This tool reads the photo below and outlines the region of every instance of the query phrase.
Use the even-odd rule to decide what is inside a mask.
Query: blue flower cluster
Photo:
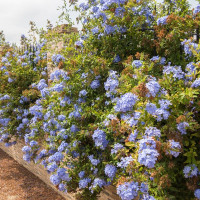
[[[39,90],[43,90],[43,89],[48,87],[47,83],[46,85],[46,80],[45,79],[41,79],[39,83],[37,85],[37,89]]]
[[[85,179],[81,179],[79,182],[79,187],[80,189],[88,187],[88,185],[91,181],[91,179],[89,178],[83,178]]]
[[[130,111],[134,108],[133,107],[138,99],[137,97],[138,96],[132,93],[127,93],[123,95],[117,100],[116,106],[114,108],[116,112],[125,112]]]
[[[65,151],[69,144],[64,141],[63,140],[58,148],[58,151],[61,152]]]
[[[84,90],[81,90],[79,93],[79,97],[84,96],[88,95],[87,94],[87,92],[84,88]]]
[[[159,155],[158,151],[156,149],[156,144],[155,140],[151,137],[147,137],[144,139],[139,140],[139,145],[138,158],[138,162],[143,165],[144,165],[149,168],[153,168],[154,167],[156,162]]]
[[[82,41],[76,41],[75,44],[76,47],[83,47],[84,46]]]
[[[175,157],[178,157],[180,153],[181,146],[179,142],[175,142],[174,140],[169,140],[169,152],[166,153],[170,154]]]
[[[132,132],[129,136],[128,140],[131,142],[135,142],[138,135],[138,131],[136,130],[133,131],[135,132]]]
[[[25,153],[29,153],[31,151],[31,147],[27,146],[24,146],[22,149],[23,152]]]
[[[54,162],[60,162],[64,157],[64,155],[60,152],[56,152],[55,154],[51,155],[48,159],[49,163],[50,162],[56,161]]]
[[[59,54],[54,54],[52,57],[52,61],[56,64],[57,64],[61,61],[65,61],[65,60],[64,56],[63,56]]]
[[[196,15],[200,12],[200,4],[198,4],[193,11],[193,14]]]
[[[107,97],[111,97],[117,92],[116,89],[118,86],[119,85],[118,76],[116,74],[118,73],[115,71],[110,71],[109,76],[107,79],[108,80],[104,83],[104,87],[107,92],[106,95]]]
[[[113,60],[114,63],[117,63],[121,61],[121,59],[119,55],[116,55]]]
[[[143,193],[142,200],[156,200],[154,197],[148,194],[144,194]]]
[[[179,80],[184,78],[185,77],[185,73],[182,71],[181,66],[170,66],[170,62],[168,66],[164,66],[163,70],[163,74],[167,74],[168,75],[172,73],[174,79],[179,79]]]
[[[124,146],[122,144],[118,143],[116,143],[113,148],[112,150],[111,148],[111,154],[116,154],[120,151],[118,150],[124,149]]]
[[[161,134],[160,130],[155,127],[146,127],[145,134],[144,132],[145,136],[150,137],[158,137],[158,139],[161,135]]]
[[[100,162],[100,160],[98,159],[94,159],[94,155],[91,155],[87,157],[89,158],[89,159],[92,164],[92,165],[97,166]]]
[[[92,184],[89,188],[93,194],[93,188],[94,190],[97,186],[101,188],[106,185],[106,183],[103,179],[99,178],[95,178]]]
[[[104,169],[106,175],[110,178],[111,178],[111,180],[114,178],[116,173],[117,169],[114,165],[107,164],[105,167],[105,171]]]
[[[156,62],[160,61],[160,64],[163,65],[165,64],[166,60],[166,58],[165,57],[161,57],[161,58],[158,56],[154,56],[149,60]]]
[[[198,49],[198,44],[193,42],[191,39],[186,39],[182,42],[181,43],[184,47],[184,51],[186,56],[191,57],[193,56],[193,54],[192,50],[194,50],[198,52],[200,51],[196,49]]]
[[[82,3],[78,6],[83,10],[87,10],[89,7],[89,5],[85,3]]]
[[[177,123],[177,128],[181,133],[183,135],[187,134],[186,129],[186,127],[189,127],[189,124],[186,122],[182,122],[178,124]]]
[[[93,90],[99,88],[100,86],[100,80],[93,80],[90,85],[90,86]]]
[[[142,62],[139,60],[135,60],[132,62],[132,66],[138,68],[140,68],[142,66]]]
[[[43,115],[42,113],[43,107],[41,106],[35,105],[31,107],[30,108],[29,110],[30,114],[31,114],[35,116],[35,118],[37,118],[41,119]]]
[[[100,149],[105,150],[106,146],[107,148],[108,142],[106,139],[106,133],[103,131],[99,129],[98,129],[96,130],[95,130],[93,135],[92,136],[93,139],[95,143],[95,146],[100,147]]]
[[[131,200],[135,199],[138,195],[139,187],[138,182],[137,182],[131,181],[133,182],[126,182],[120,185],[118,185],[117,189],[117,193],[120,197],[123,200]]]
[[[200,78],[197,79],[193,82],[191,86],[192,88],[196,88],[200,86]]]
[[[98,25],[97,27],[95,27],[92,29],[91,30],[93,34],[97,34],[99,31]]]
[[[185,178],[191,178],[198,175],[199,173],[199,171],[196,165],[194,164],[190,165],[188,165],[184,167],[183,171]]]
[[[121,120],[124,120],[126,123],[127,124],[131,127],[132,127],[137,125],[141,115],[141,113],[136,111],[137,112],[135,112],[131,114],[126,114],[122,113],[121,116]]]
[[[160,108],[156,108],[158,107],[154,104],[152,103],[147,103],[146,106],[146,111],[153,116],[155,116],[157,119],[157,121],[160,121],[164,119],[165,120],[167,120],[170,115],[170,112],[166,109],[169,109],[169,105],[171,105],[171,102],[167,100],[160,100],[159,103],[160,104]]]
[[[50,172],[55,172],[55,171],[58,167],[56,163],[57,162],[55,162],[51,163],[51,164],[47,166],[47,170]]]
[[[50,178],[51,182],[55,185],[57,185],[61,183],[62,181],[66,181],[68,182],[72,179],[67,172],[68,171],[64,168],[60,168],[54,167],[57,169],[56,174],[51,175]]]
[[[55,80],[60,80],[62,78],[64,80],[69,80],[69,78],[68,73],[62,70],[57,70],[53,71],[50,75],[50,80],[54,81]]]
[[[162,17],[158,19],[157,18],[157,23],[158,27],[160,25],[166,25],[167,24],[167,20],[168,16],[169,15]]]
[[[130,157],[122,157],[120,162],[117,163],[117,166],[121,168],[124,168],[124,170],[127,166],[128,168],[128,166],[134,159],[133,160],[132,156],[128,156]]]
[[[54,174],[50,176],[50,180],[54,185],[58,185],[61,181],[61,180],[58,175]]]
[[[85,171],[80,171],[82,172],[78,172],[80,173],[78,174],[80,179],[82,179],[85,175]]]
[[[106,25],[104,31],[107,35],[109,35],[115,32],[115,28],[114,27],[110,25]]]
[[[200,189],[196,189],[194,193],[194,196],[199,200],[200,198]]]
[[[194,62],[191,62],[186,65],[186,69],[187,73],[185,75],[188,80],[192,80],[194,76],[195,75],[196,75],[197,70]]]
[[[151,96],[155,97],[158,92],[159,92],[160,88],[160,86],[158,82],[154,80],[150,80],[147,84],[146,82],[146,88],[148,89]]]

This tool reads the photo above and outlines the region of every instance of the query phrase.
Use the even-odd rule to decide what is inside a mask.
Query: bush
[[[1,117],[0,121],[1,131],[1,141],[5,141],[8,146],[15,144],[16,140],[11,143],[9,141],[11,137],[18,138],[18,137],[23,138],[25,133],[28,133],[30,130],[28,126],[29,119],[31,116],[28,110],[31,104],[34,104],[41,94],[36,90],[29,86],[34,83],[41,79],[42,77],[47,78],[46,67],[46,55],[40,52],[44,45],[44,43],[38,45],[38,49],[34,57],[33,52],[29,52],[27,49],[22,55],[18,52],[12,47],[7,46],[2,53],[0,73],[1,80],[0,93],[0,97]]]
[[[186,1],[166,1],[164,7],[168,6],[169,13],[163,9],[161,4],[155,12],[155,5],[149,1],[134,1],[123,0],[119,1],[90,1],[74,8],[80,10],[81,15],[79,19],[83,22],[83,31],[80,39],[72,35],[68,41],[68,46],[59,54],[53,54],[52,61],[56,67],[62,65],[62,69],[58,69],[51,73],[47,86],[47,80],[42,79],[34,84],[28,92],[26,87],[36,80],[31,78],[27,85],[17,97],[21,98],[21,93],[33,96],[34,91],[40,92],[40,98],[35,103],[27,104],[29,108],[28,117],[24,116],[20,120],[27,125],[27,131],[23,135],[27,145],[23,149],[25,160],[43,164],[52,174],[50,180],[62,191],[81,191],[77,198],[84,199],[97,199],[99,193],[106,186],[112,184],[117,186],[117,194],[124,200],[139,199],[200,199],[199,190],[200,159],[199,126],[199,114],[200,106],[199,101],[200,87],[199,70],[200,66],[199,45],[191,37],[191,32],[198,30],[199,20],[199,6],[191,12]],[[7,89],[1,102],[7,101],[6,94],[16,100],[14,85],[6,84]],[[1,112],[2,132],[7,130],[14,120],[7,120],[6,115]],[[16,132],[11,131],[10,134],[16,136]],[[1,138],[5,137],[3,132]],[[20,104],[16,102],[16,107]]]

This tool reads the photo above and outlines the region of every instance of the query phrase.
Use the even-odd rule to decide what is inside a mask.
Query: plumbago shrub
[[[80,19],[83,23],[83,30],[79,40],[73,35],[68,41],[68,47],[64,48],[61,54],[55,53],[51,59],[56,68],[62,65],[62,69],[57,68],[48,78],[33,80],[29,88],[39,94],[39,100],[27,104],[26,111],[28,118],[26,131],[11,132],[8,136],[22,134],[26,144],[23,148],[24,160],[43,164],[47,170],[51,173],[50,180],[60,191],[78,191],[77,199],[97,199],[100,192],[104,187],[111,184],[116,186],[118,195],[122,200],[141,199],[145,200],[162,199],[200,199],[200,192],[199,177],[200,173],[199,112],[200,79],[199,74],[200,62],[199,46],[191,36],[191,31],[195,30],[199,24],[199,6],[192,11],[186,1],[166,1],[164,6],[169,8],[164,10],[161,4],[156,13],[154,9],[155,4],[149,1],[131,1],[126,0],[94,1],[75,5],[76,9],[80,10]],[[2,122],[15,115],[6,111],[5,116],[6,105],[2,104],[1,118]],[[7,83],[9,90],[2,90],[2,98],[7,98],[6,94],[13,97],[15,85],[11,87]],[[5,123],[1,123],[2,137],[14,121],[10,119]],[[21,98],[21,93],[17,94],[12,99]],[[22,116],[20,123],[27,116]],[[21,104],[15,103],[16,108]],[[152,26],[155,32],[151,31]]]
[[[156,56],[158,53],[161,57],[165,56],[167,60],[176,64],[181,64],[185,65],[180,45],[182,39],[186,39],[194,33],[194,29],[198,27],[199,23],[198,7],[192,11],[189,8],[188,2],[179,0],[175,1],[167,1],[163,4],[156,5],[154,1],[143,0],[131,1],[125,0],[119,1],[89,1],[86,3],[81,3],[74,7],[81,12],[79,19],[83,24],[82,35],[81,39],[90,44],[95,45],[95,48],[98,54],[106,58],[113,59],[117,61],[125,59],[130,55],[134,55],[138,52],[144,52],[147,54]]]
[[[35,48],[35,55],[27,50],[20,54],[12,47],[7,46],[2,53],[1,57],[2,56],[0,64],[0,78],[1,82],[0,89],[0,123],[1,141],[5,142],[6,146],[9,146],[16,143],[16,138],[23,138],[24,135],[30,131],[28,124],[31,116],[29,110],[30,105],[34,103],[39,97],[40,93],[36,90],[30,87],[31,84],[43,78],[47,78],[46,67],[46,53],[42,52],[42,48],[44,48],[45,43],[37,44],[37,52]],[[25,40],[25,36],[22,36],[22,39]],[[9,141],[13,138],[12,142]]]
[[[68,73],[58,69],[50,75],[52,83],[48,89],[43,80],[36,86],[41,89],[42,99],[29,109],[34,118],[30,121],[31,132],[25,135],[25,140],[28,145],[23,148],[27,160],[33,158],[36,162],[40,162],[52,173],[51,180],[61,191],[73,191],[78,188],[83,191],[82,198],[93,200],[103,187],[112,183],[117,185],[117,193],[123,199],[137,199],[139,195],[143,199],[169,199],[194,198],[194,194],[198,193],[199,157],[199,118],[198,113],[199,105],[199,84],[198,73],[199,65],[198,60],[194,63],[189,63],[183,71],[180,66],[174,66],[170,64],[161,64],[161,57],[150,59],[141,54],[140,61],[129,58],[123,62],[124,68],[120,74],[113,70],[108,70],[108,76],[105,80],[105,73],[108,69],[99,69],[98,74],[87,68],[79,68],[83,64],[82,59]],[[96,58],[91,60],[97,69],[104,61]],[[40,149],[40,141],[45,139],[46,148]],[[152,76],[155,69],[159,69],[159,76]]]

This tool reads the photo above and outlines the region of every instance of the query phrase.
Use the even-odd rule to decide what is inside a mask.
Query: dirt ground
[[[7,154],[0,149],[0,200],[65,200],[63,197],[58,194],[57,193],[38,178],[22,166],[20,165],[13,159]]]

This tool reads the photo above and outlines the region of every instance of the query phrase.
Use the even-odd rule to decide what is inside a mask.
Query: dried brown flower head
[[[145,83],[141,83],[141,84],[134,88],[133,88],[132,92],[135,94],[136,94],[141,97],[145,97],[146,95],[146,94],[150,91],[146,88]]]

